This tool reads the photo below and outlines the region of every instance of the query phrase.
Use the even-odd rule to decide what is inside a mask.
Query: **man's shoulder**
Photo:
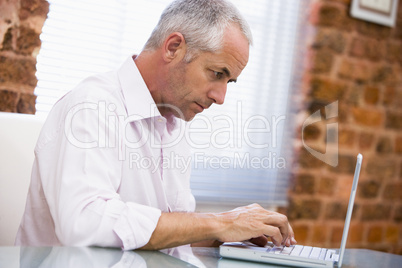
[[[118,94],[121,90],[118,78],[116,72],[109,72],[105,73],[93,75],[81,81],[70,93],[75,97],[79,99],[86,100],[86,99],[93,100],[97,100],[114,95]]]
[[[91,76],[81,81],[75,88],[70,91],[57,101],[52,110],[66,109],[68,110],[77,105],[85,103],[101,103],[112,104],[116,106],[124,106],[124,100],[117,76],[116,72],[108,72],[110,73],[99,74]]]

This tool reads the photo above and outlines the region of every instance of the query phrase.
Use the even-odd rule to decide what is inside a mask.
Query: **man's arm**
[[[240,207],[230,211],[221,213],[163,213],[159,220],[155,230],[152,235],[149,242],[141,249],[155,250],[205,241],[211,241],[232,242],[248,240],[252,239],[256,240],[261,244],[266,243],[265,237],[269,237],[275,245],[288,245],[295,244],[294,235],[293,231],[288,222],[286,216],[275,212],[267,211],[257,204],[253,204],[245,207]]]

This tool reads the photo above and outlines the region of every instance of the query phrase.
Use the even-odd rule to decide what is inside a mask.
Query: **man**
[[[121,247],[126,250],[139,248],[148,249],[162,249],[186,244],[203,245],[215,245],[220,242],[249,240],[263,246],[270,238],[276,245],[296,243],[293,232],[285,216],[265,210],[256,204],[221,213],[194,213],[195,202],[189,187],[190,171],[179,167],[165,167],[164,160],[173,155],[183,158],[189,158],[189,148],[183,136],[183,121],[190,121],[194,116],[215,103],[223,104],[228,82],[236,81],[248,61],[251,34],[247,24],[233,5],[224,0],[177,0],[165,9],[157,26],[140,54],[128,59],[118,71],[87,78],[53,107],[44,126],[35,149],[35,160],[25,213],[16,240],[18,245],[56,245]],[[134,160],[142,160],[150,165],[132,165]]]

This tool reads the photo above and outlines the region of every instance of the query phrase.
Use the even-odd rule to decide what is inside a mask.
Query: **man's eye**
[[[221,72],[214,71],[214,75],[215,75],[217,79],[221,79],[223,75],[223,73]]]

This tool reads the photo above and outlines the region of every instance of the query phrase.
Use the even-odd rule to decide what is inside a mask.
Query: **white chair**
[[[14,244],[16,234],[24,211],[27,193],[29,187],[31,171],[34,158],[34,148],[44,121],[33,115],[20,114],[0,112],[0,246],[10,246]]]

